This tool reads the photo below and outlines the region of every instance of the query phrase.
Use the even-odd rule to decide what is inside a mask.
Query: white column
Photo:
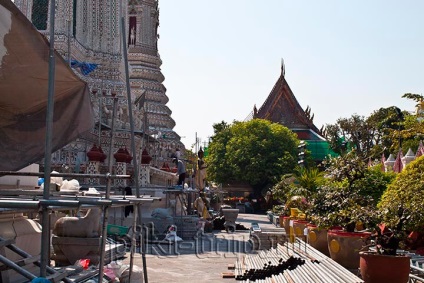
[[[125,175],[126,173],[126,162],[116,162],[115,169],[115,174],[118,175]],[[115,179],[114,182],[115,187],[126,187],[127,185],[127,180],[125,179]]]
[[[150,185],[150,165],[148,164],[141,164],[139,170],[139,176],[140,186],[142,187],[146,187]]]
[[[98,161],[89,161],[88,165],[86,169],[86,173],[89,174],[99,174],[100,172],[100,162]],[[99,185],[99,178],[89,178],[87,183],[90,185]]]

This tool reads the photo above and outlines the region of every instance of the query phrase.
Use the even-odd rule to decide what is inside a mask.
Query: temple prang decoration
[[[144,98],[143,107],[132,107],[136,136],[136,148],[140,150],[136,156],[141,156],[141,147],[142,143],[155,157],[151,164],[159,167],[165,162],[171,163],[171,154],[177,147],[184,149],[180,136],[172,129],[177,125],[171,117],[172,112],[166,104],[169,100],[163,83],[165,79],[160,68],[162,61],[158,52],[159,5],[157,0],[120,1],[116,0],[90,0],[80,1],[65,0],[56,2],[55,31],[55,48],[66,60],[70,54],[70,59],[80,62],[95,64],[96,68],[86,75],[78,69],[73,69],[80,78],[88,83],[96,125],[91,131],[52,155],[52,169],[60,166],[65,162],[81,171],[105,171],[104,164],[90,164],[87,155],[94,143],[99,145],[108,156],[113,104],[113,93],[117,98],[117,112],[115,118],[115,130],[112,151],[116,152],[121,148],[131,148],[129,129],[130,129],[125,77],[123,70],[121,15],[125,18],[125,36],[128,46],[128,56],[130,75],[131,99],[133,103],[143,94]],[[36,19],[41,12],[47,20],[38,24],[40,33],[49,38],[49,21],[48,0],[45,7],[34,7],[34,0],[16,0],[15,4],[29,20]],[[129,170],[132,170],[132,165],[128,164]]]

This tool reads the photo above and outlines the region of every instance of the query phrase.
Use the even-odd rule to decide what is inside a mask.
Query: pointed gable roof
[[[313,116],[310,115],[310,108],[307,107],[306,111],[302,109],[284,77],[284,71],[283,68],[281,74],[274,86],[271,92],[263,104],[256,113],[255,118],[267,119],[273,122],[281,124],[296,132],[300,132],[303,136],[307,132],[312,131],[315,135],[319,136],[320,131],[313,123]],[[303,139],[300,135],[299,138]]]

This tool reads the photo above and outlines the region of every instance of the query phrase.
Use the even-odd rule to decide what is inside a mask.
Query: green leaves
[[[423,216],[424,210],[424,156],[421,157],[410,163],[401,173],[397,174],[396,178],[393,183],[390,184],[384,194],[378,206],[380,210],[384,211],[385,221],[389,226],[394,227],[401,217],[405,217],[408,219],[404,224],[405,230],[416,231],[422,231],[424,228],[424,220]],[[403,215],[398,216],[399,206],[404,209]]]
[[[254,119],[248,122],[235,122],[231,125],[227,126],[222,123],[214,125],[215,133],[209,146],[210,156],[206,159],[209,165],[208,172],[209,177],[218,182],[240,181],[246,182],[255,187],[262,187],[274,184],[276,179],[278,180],[281,175],[291,172],[297,162],[297,147],[298,141],[296,135],[287,128],[279,124],[260,119]]]

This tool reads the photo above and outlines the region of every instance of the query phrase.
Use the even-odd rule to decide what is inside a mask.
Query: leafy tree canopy
[[[274,184],[279,180],[283,174],[291,173],[297,162],[297,146],[299,142],[295,134],[287,128],[279,124],[260,119],[254,119],[247,122],[239,122],[235,121],[230,126],[224,122],[213,125],[215,133],[209,146],[209,156],[207,157],[208,169],[208,175],[210,179],[220,183],[235,181],[245,182],[258,189],[269,187]]]
[[[326,137],[333,151],[340,154],[344,154],[354,148],[356,152],[361,158],[366,158],[370,157],[374,159],[379,158],[384,151],[386,157],[390,153],[397,152],[400,146],[405,153],[409,148],[416,150],[419,142],[424,137],[424,109],[423,96],[418,94],[405,93],[402,97],[418,102],[417,107],[417,113],[413,114],[402,110],[395,106],[385,108],[381,108],[375,111],[368,117],[360,116],[355,114],[348,118],[339,118],[335,124],[330,124],[326,125]],[[422,111],[418,112],[419,107]]]
[[[410,231],[423,231],[424,223],[423,213],[424,201],[423,195],[424,191],[424,156],[421,156],[412,162],[401,172],[397,174],[396,178],[388,187],[384,193],[378,206],[385,216],[385,223],[390,224],[388,225],[394,228],[400,217],[407,217],[404,228]],[[402,208],[403,215],[398,215],[399,208]]]

